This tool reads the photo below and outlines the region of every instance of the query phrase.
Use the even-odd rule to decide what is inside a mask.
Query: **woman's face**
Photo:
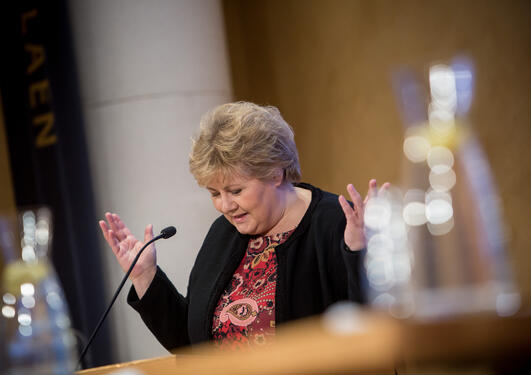
[[[206,187],[211,194],[211,198],[216,209],[223,214],[230,223],[233,224],[240,233],[252,235],[261,234],[266,234],[278,221],[282,215],[282,206],[279,204],[281,191],[279,188],[282,181],[281,177],[272,181],[264,181],[241,174],[236,174],[226,178],[219,174]]]

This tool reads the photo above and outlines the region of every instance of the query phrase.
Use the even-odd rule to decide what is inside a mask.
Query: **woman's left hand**
[[[344,212],[346,219],[346,225],[344,235],[344,240],[349,249],[353,251],[362,249],[366,247],[366,241],[364,227],[364,212],[366,203],[370,198],[375,197],[380,194],[388,188],[390,184],[386,182],[382,186],[378,192],[377,180],[373,179],[369,181],[369,189],[366,197],[363,201],[360,195],[351,183],[347,185],[347,190],[353,203],[354,208],[349,205],[346,199],[343,195],[339,195],[339,202]]]

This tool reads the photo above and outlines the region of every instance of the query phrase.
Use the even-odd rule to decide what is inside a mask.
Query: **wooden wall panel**
[[[225,0],[224,5],[235,98],[278,106],[295,131],[305,180],[337,193],[343,192],[346,184],[351,181],[363,192],[368,178],[397,182],[401,179],[402,139],[402,126],[391,84],[391,73],[400,66],[409,66],[425,76],[430,63],[439,61],[448,62],[456,55],[465,53],[475,61],[477,71],[476,91],[470,118],[472,125],[485,149],[496,177],[505,211],[511,242],[511,251],[521,287],[527,300],[531,302],[531,237],[529,213],[531,198],[528,187],[531,182],[531,126],[531,70],[531,1],[502,1],[493,0],[443,1],[405,0],[401,1],[371,0],[346,1],[290,0],[255,1],[241,0]]]

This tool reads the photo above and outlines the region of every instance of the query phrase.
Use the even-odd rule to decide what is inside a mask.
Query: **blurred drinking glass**
[[[409,72],[401,72],[396,78],[396,88],[405,123],[403,177],[402,190],[395,189],[367,203],[366,225],[369,236],[366,263],[371,303],[399,317],[438,317],[464,313],[495,312],[500,316],[508,316],[517,312],[520,306],[520,296],[515,286],[507,257],[507,244],[500,200],[488,161],[466,118],[473,98],[474,71],[471,61],[457,58],[451,65],[432,65],[429,70],[429,94]],[[376,220],[373,213],[380,213]]]
[[[7,373],[13,375],[24,374],[69,374],[74,371],[75,361],[75,340],[70,327],[70,320],[65,298],[49,258],[49,253],[52,237],[52,216],[49,209],[42,207],[22,210],[19,215],[20,239],[20,248],[15,245],[17,236],[10,228],[8,220],[0,217],[0,246],[4,264],[1,293],[2,323],[5,333],[3,338],[7,363]]]

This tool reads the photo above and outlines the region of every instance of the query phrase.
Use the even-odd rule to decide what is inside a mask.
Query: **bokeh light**
[[[18,321],[20,325],[22,325],[26,326],[31,325],[32,319],[30,314],[26,312],[19,312],[18,317]]]
[[[11,306],[3,306],[2,309],[2,315],[7,318],[12,318],[15,316],[16,312],[15,308]]]
[[[453,188],[456,182],[456,175],[453,169],[449,169],[444,172],[440,173],[434,171],[430,169],[429,178],[430,185],[433,190],[440,191],[448,191]]]
[[[451,195],[447,192],[444,192],[432,190],[426,194],[426,217],[428,222],[432,224],[442,224],[450,220],[453,216],[453,211]]]
[[[454,162],[454,158],[453,154],[447,147],[439,146],[435,146],[430,149],[427,156],[427,162],[431,170],[436,173],[441,174],[446,172],[453,167]]]
[[[413,134],[406,137],[403,144],[403,149],[404,153],[409,160],[414,163],[420,163],[425,161],[427,157],[428,153],[430,149],[430,143],[428,139],[424,136],[417,134]]]
[[[379,230],[389,224],[391,216],[391,208],[388,201],[380,197],[373,197],[368,200],[365,209],[364,216],[365,226],[373,230]]]
[[[22,295],[25,296],[33,296],[35,292],[35,289],[33,284],[31,283],[24,283],[20,285],[20,290]]]
[[[430,222],[427,223],[427,228],[432,235],[436,236],[440,236],[444,235],[448,233],[453,229],[454,225],[454,219],[452,216],[448,221],[438,224],[434,224]]]
[[[3,296],[3,302],[6,304],[10,305],[14,305],[16,302],[16,298],[13,294],[9,293],[5,293]]]

